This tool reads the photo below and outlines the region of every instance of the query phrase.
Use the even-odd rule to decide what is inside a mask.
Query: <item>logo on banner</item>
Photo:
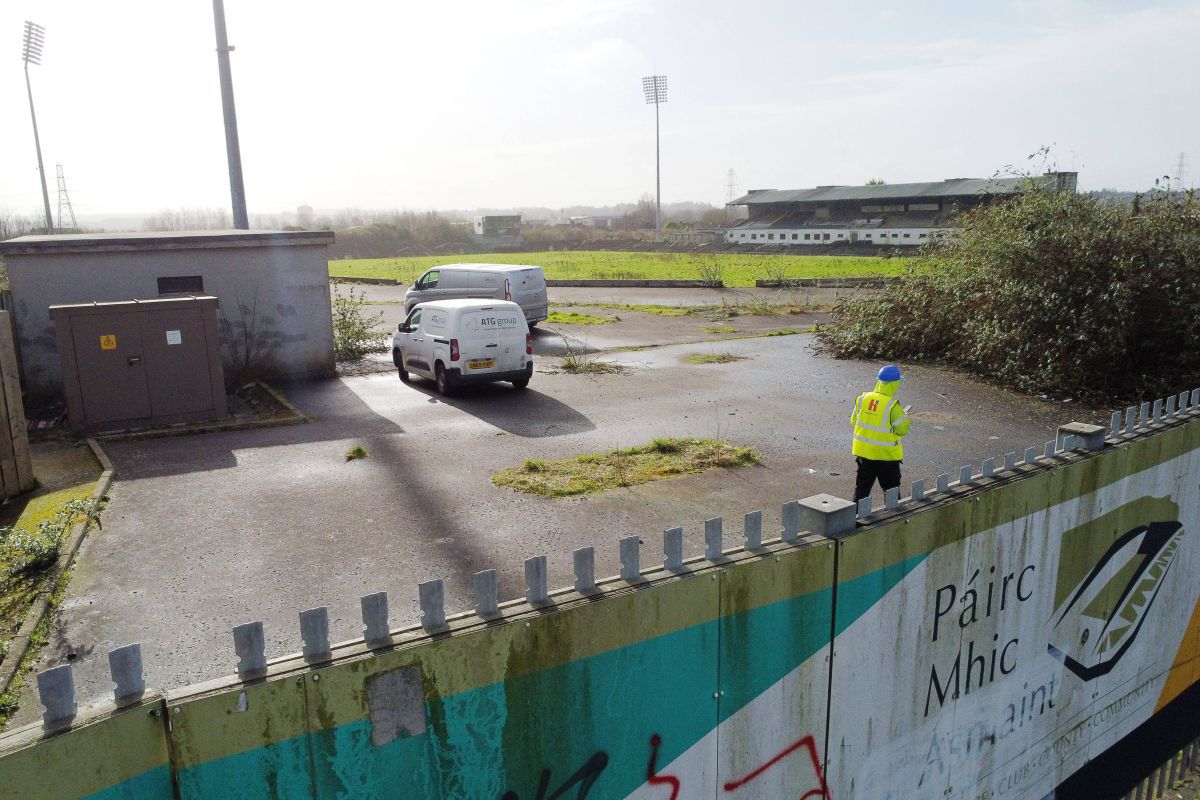
[[[1165,579],[1173,567],[1185,532],[1181,523],[1174,521],[1158,521],[1134,527],[1118,537],[1099,557],[1056,610],[1052,619],[1051,640],[1047,645],[1049,653],[1085,682],[1108,674],[1132,646],[1154,606]]]

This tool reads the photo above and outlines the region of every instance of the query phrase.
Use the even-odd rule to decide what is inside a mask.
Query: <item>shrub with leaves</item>
[[[817,330],[818,349],[839,358],[867,358],[947,364],[1021,390],[1098,401],[1162,395],[1200,384],[1200,206],[1191,194],[1154,193],[1126,207],[1083,195],[1044,191],[1032,186],[1011,200],[974,209],[960,216],[961,228],[954,236],[929,244],[899,283],[876,297],[844,300],[835,309],[831,323]]]
[[[374,329],[382,322],[383,313],[367,314],[365,309],[366,303],[365,295],[350,286],[344,293],[339,291],[333,298],[332,307],[335,359],[339,361],[357,361],[368,353],[385,352],[388,348],[386,335]]]

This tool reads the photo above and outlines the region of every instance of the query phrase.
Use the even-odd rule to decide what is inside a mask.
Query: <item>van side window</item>
[[[440,272],[437,270],[432,270],[423,276],[419,282],[419,288],[426,289],[436,288],[439,278]]]
[[[413,310],[406,321],[406,325],[410,331],[415,331],[419,326],[423,310],[418,308]]]

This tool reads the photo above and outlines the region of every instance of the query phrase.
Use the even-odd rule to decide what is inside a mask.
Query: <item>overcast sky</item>
[[[1174,169],[1180,151],[1200,163],[1200,110],[1195,45],[1200,39],[1200,2],[1054,0],[1050,2],[809,2],[798,0],[521,0],[425,3],[366,0],[225,0],[247,197],[251,214],[290,211],[297,206],[419,209],[607,204],[634,200],[654,188],[654,111],[642,99],[641,76],[668,74],[670,99],[662,108],[662,200],[724,203],[731,168],[739,190],[987,176],[1050,144],[1060,168],[1079,170],[1081,188],[1143,189]],[[151,212],[167,208],[229,207],[229,192],[210,0],[3,0],[0,4],[0,100],[0,213],[38,214],[42,203],[19,51],[25,18],[47,28],[43,64],[30,70],[53,206],[56,162],[63,163],[76,213]]]

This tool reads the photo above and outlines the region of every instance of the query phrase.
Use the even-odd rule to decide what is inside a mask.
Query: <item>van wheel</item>
[[[397,348],[393,348],[392,352],[393,364],[397,368],[400,380],[405,383],[409,382],[409,374],[405,369],[403,363],[403,355],[401,350]]]
[[[515,390],[523,390],[527,388],[529,383],[529,378],[523,378],[521,379],[513,380],[512,384]]]
[[[438,363],[435,368],[435,380],[438,393],[444,396],[451,394],[451,389],[446,372],[442,364]]]

